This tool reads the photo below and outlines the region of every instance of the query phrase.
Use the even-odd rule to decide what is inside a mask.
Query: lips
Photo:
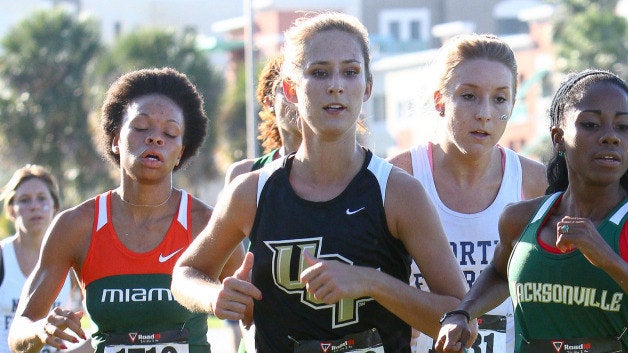
[[[619,154],[615,152],[605,152],[601,153],[598,153],[594,158],[601,161],[606,162],[613,162],[620,163],[622,159],[620,155],[621,154]]]
[[[323,107],[324,110],[330,112],[339,112],[347,108],[343,105],[338,103],[331,103],[333,104],[329,104]]]
[[[164,159],[162,155],[159,153],[155,151],[149,150],[150,151],[145,151],[141,156],[142,159],[146,159],[152,161],[159,162],[163,162]]]

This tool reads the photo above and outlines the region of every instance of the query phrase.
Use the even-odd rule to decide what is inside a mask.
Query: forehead
[[[614,112],[628,112],[628,93],[616,84],[606,81],[593,83],[586,87],[585,87],[580,96],[575,102],[574,106],[580,110],[608,110]]]
[[[356,35],[343,31],[333,29],[315,33],[307,40],[304,46],[304,60],[306,65],[314,63],[354,61],[364,64],[364,60],[361,45]]]
[[[127,108],[128,115],[132,118],[139,115],[162,116],[179,121],[183,121],[183,111],[175,102],[166,96],[159,94],[150,94],[148,95],[144,95],[137,97],[130,102]]]
[[[34,193],[49,192],[47,184],[40,179],[36,177],[32,177],[24,181],[16,188],[15,192],[16,196],[23,194]]]
[[[462,61],[453,71],[449,85],[455,87],[462,85],[469,85],[481,87],[489,89],[508,89],[512,90],[515,81],[512,73],[506,65],[500,62],[486,59],[472,59]]]

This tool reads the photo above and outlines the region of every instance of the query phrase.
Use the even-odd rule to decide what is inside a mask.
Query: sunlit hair
[[[183,113],[184,125],[183,145],[185,148],[179,163],[173,170],[176,170],[183,166],[187,160],[195,154],[206,136],[208,120],[203,109],[203,100],[196,88],[185,75],[171,68],[154,68],[152,69],[143,69],[127,73],[117,79],[108,90],[101,111],[101,126],[103,135],[100,139],[101,146],[107,157],[117,165],[120,165],[120,157],[112,151],[112,143],[114,138],[120,131],[122,124],[123,118],[130,103],[139,97],[154,94],[158,94],[167,97],[180,107]]]
[[[368,33],[364,25],[355,17],[347,14],[331,12],[319,14],[313,17],[306,17],[296,20],[294,25],[284,33],[285,40],[283,52],[285,57],[285,63],[282,70],[282,77],[294,80],[299,77],[298,72],[304,63],[305,44],[314,34],[332,30],[338,30],[353,35],[360,44],[364,61],[365,75],[367,81],[372,83],[372,77],[370,69],[370,57]]]
[[[554,95],[549,111],[550,119],[550,128],[555,127],[564,127],[565,121],[565,112],[571,107],[577,105],[584,96],[588,88],[594,84],[603,83],[616,86],[628,96],[628,86],[620,77],[608,71],[596,69],[588,69],[575,73],[571,73],[567,75]],[[547,177],[549,186],[546,190],[546,194],[549,194],[560,191],[565,191],[569,184],[566,160],[558,150],[554,150],[553,155],[548,162],[547,169]],[[628,191],[628,172],[621,177],[620,182],[623,188]]]
[[[54,204],[55,214],[60,208],[60,194],[57,180],[48,169],[42,166],[33,164],[26,164],[26,165],[16,170],[8,182],[1,190],[0,197],[4,203],[4,210],[6,214],[10,214],[9,209],[13,204],[16,191],[22,183],[32,179],[38,179],[46,185],[53,200]]]
[[[446,41],[439,50],[435,59],[430,68],[436,77],[435,82],[436,87],[431,92],[439,91],[444,94],[447,93],[447,89],[456,68],[463,62],[474,59],[484,59],[501,63],[505,65],[509,69],[512,74],[512,84],[513,100],[516,95],[517,87],[517,66],[514,54],[508,44],[496,36],[489,34],[464,34],[453,37]]]
[[[272,150],[279,148],[283,145],[276,120],[276,114],[274,107],[276,97],[276,93],[282,81],[280,73],[283,62],[283,55],[279,54],[268,61],[262,69],[259,76],[256,92],[257,100],[261,107],[259,114],[261,121],[258,127],[259,132],[258,139],[261,141],[264,148],[264,153],[268,153]]]

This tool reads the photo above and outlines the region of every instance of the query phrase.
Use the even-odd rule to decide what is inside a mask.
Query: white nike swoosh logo
[[[361,211],[365,209],[365,207],[361,207],[361,208],[355,210],[351,210],[348,208],[347,207],[346,214],[348,215],[352,215]]]
[[[159,262],[162,263],[167,261],[174,256],[184,248],[181,248],[171,253],[166,256],[163,256],[163,254],[160,254],[159,258]]]

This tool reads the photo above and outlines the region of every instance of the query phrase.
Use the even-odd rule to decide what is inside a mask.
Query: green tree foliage
[[[196,47],[196,32],[189,31],[179,34],[167,29],[154,27],[141,29],[127,34],[117,39],[111,49],[111,55],[103,57],[97,66],[97,86],[102,87],[102,91],[96,93],[96,100],[100,105],[104,96],[104,92],[110,83],[125,72],[142,68],[161,67],[171,67],[186,74],[197,87],[205,102],[204,108],[210,121],[208,135],[197,156],[181,171],[175,174],[177,178],[176,182],[190,191],[196,193],[194,189],[201,186],[202,182],[211,180],[216,174],[213,152],[216,138],[215,128],[216,124],[215,114],[218,98],[222,89],[222,80],[219,74],[212,69],[207,55]]]
[[[235,71],[235,77],[230,82],[221,98],[221,108],[217,114],[218,138],[216,151],[219,159],[220,169],[225,170],[234,161],[246,158],[246,109],[245,86],[245,75],[244,64],[240,63]]]
[[[558,64],[560,70],[564,72],[573,71],[593,67],[611,70],[621,75],[625,78],[628,73],[627,69],[628,49],[627,21],[625,17],[617,16],[614,11],[617,5],[617,0],[556,0],[558,12],[554,25],[554,39],[557,46]]]
[[[71,203],[76,202],[82,195],[99,188],[105,174],[100,157],[91,146],[91,138],[88,129],[88,108],[83,104],[86,95],[85,78],[92,60],[100,51],[99,31],[95,22],[88,18],[78,18],[67,12],[57,9],[36,12],[10,30],[2,40],[2,54],[0,61],[0,152],[3,157],[1,162],[6,174],[11,172],[5,169],[29,163],[36,163],[48,166],[58,178],[66,200]]]

